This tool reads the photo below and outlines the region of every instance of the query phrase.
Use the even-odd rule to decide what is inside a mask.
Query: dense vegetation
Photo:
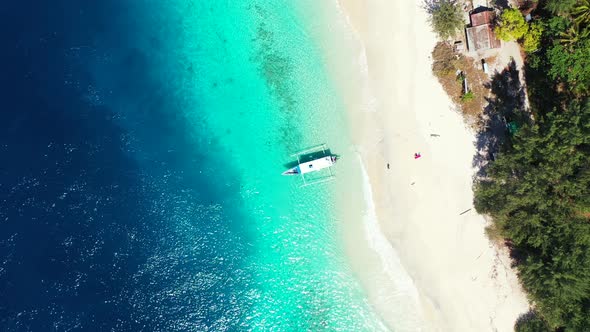
[[[511,249],[520,278],[533,303],[534,312],[519,320],[515,327],[516,331],[590,331],[590,106],[588,99],[590,92],[590,6],[587,0],[540,0],[539,6],[533,14],[534,21],[528,28],[529,33],[532,29],[538,42],[521,40],[528,53],[526,60],[526,76],[531,116],[521,118],[518,131],[505,139],[498,155],[475,185],[475,203],[477,210],[493,217],[495,231],[505,237]],[[517,24],[522,27],[520,19],[514,18]]]
[[[430,23],[434,32],[438,34],[441,39],[445,40],[454,37],[458,31],[464,28],[465,24],[462,12],[456,0],[425,0],[425,7],[430,16]]]
[[[536,51],[540,48],[541,44],[541,40],[544,29],[544,25],[539,22],[534,22],[529,25],[528,30],[523,39],[523,49],[527,52],[532,52]]]
[[[494,31],[498,38],[505,41],[513,41],[517,40],[521,42],[524,50],[527,52],[533,52],[539,49],[544,29],[544,24],[537,22],[527,23],[521,13],[518,9],[508,8],[503,11],[496,24]]]
[[[528,25],[525,20],[523,16],[518,9],[509,8],[503,11],[497,23],[495,30],[497,37],[501,39],[506,41],[510,41],[517,40],[523,38],[528,31]]]

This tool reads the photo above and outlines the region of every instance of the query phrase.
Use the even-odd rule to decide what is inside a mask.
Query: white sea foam
[[[420,309],[418,291],[413,281],[403,266],[395,249],[386,237],[381,228],[376,214],[375,205],[373,198],[372,189],[367,172],[360,156],[358,156],[362,174],[363,186],[363,193],[365,204],[365,210],[363,214],[363,223],[366,239],[370,248],[375,252],[379,259],[381,268],[386,280],[387,287],[380,287],[379,299],[392,306],[390,308],[394,316],[399,318],[394,327],[396,331],[419,331],[422,319],[422,313]]]
[[[377,100],[375,96],[372,91],[371,86],[369,79],[369,68],[367,58],[366,50],[364,46],[361,46],[361,48],[358,60],[363,83],[362,88],[363,107],[363,111],[368,112],[375,112],[377,108]]]
[[[358,47],[358,54],[357,61],[358,71],[361,76],[362,84],[361,82],[362,111],[369,112],[375,112],[377,109],[377,99],[372,91],[372,90],[369,78],[369,67],[367,57],[366,49],[361,38],[359,33],[352,24],[350,15],[343,9],[339,0],[333,0],[332,3],[336,13],[336,21],[344,27],[343,32],[348,33],[354,41],[353,44]]]

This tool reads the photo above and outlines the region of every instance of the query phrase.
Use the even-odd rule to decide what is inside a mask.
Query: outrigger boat
[[[325,143],[317,146],[303,150],[291,155],[293,157],[297,157],[297,165],[283,172],[282,175],[299,175],[303,178],[304,184],[303,186],[331,180],[335,178],[330,168],[335,164],[338,159],[337,155],[328,154]],[[329,175],[309,183],[305,177],[306,174],[319,171],[325,169],[329,169]],[[316,158],[310,161],[301,162],[301,156],[303,155],[313,156]],[[318,155],[321,149],[321,156]]]

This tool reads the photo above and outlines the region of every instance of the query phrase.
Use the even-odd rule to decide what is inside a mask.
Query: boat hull
[[[282,173],[282,175],[301,175],[322,170],[330,167],[334,165],[337,161],[337,157],[332,155],[333,156],[327,156],[320,158],[307,162],[302,163]]]
[[[299,166],[296,166],[282,173],[283,176],[289,176],[296,175],[300,175]]]

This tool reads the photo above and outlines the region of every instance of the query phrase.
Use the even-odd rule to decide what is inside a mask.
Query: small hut
[[[470,26],[466,30],[466,35],[468,50],[474,52],[501,47],[501,43],[494,33],[492,24],[495,17],[495,13],[493,10],[481,7],[473,11],[470,15]]]

